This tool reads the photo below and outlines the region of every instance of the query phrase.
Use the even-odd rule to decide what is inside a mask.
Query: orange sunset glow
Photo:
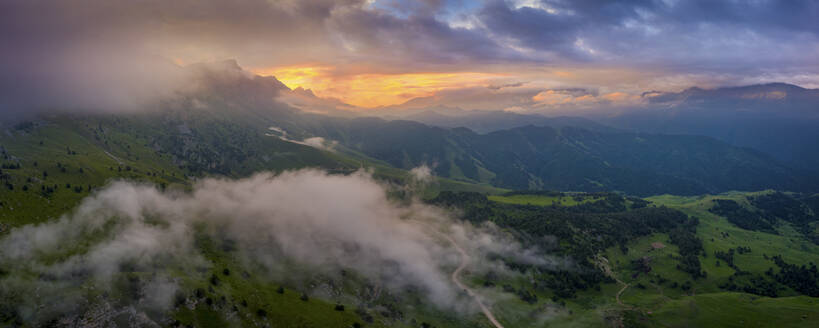
[[[817,0],[0,0],[0,327],[299,327],[380,328],[757,327],[819,328],[819,4]]]
[[[490,85],[490,81],[505,76],[500,74],[472,72],[457,72],[443,73],[439,72],[390,74],[370,73],[339,75],[334,75],[332,66],[289,66],[253,70],[254,73],[265,76],[274,76],[291,89],[299,88],[310,89],[318,96],[325,98],[335,98],[352,105],[369,108],[399,104],[414,98],[431,96],[439,91],[450,88],[464,88]]]

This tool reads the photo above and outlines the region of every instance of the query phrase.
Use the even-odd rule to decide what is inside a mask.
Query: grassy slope
[[[728,270],[718,270],[715,265],[716,259],[711,256],[715,251],[723,251],[740,246],[747,246],[752,249],[752,253],[742,254],[735,254],[735,264],[743,270],[757,273],[761,273],[775,265],[763,259],[763,254],[768,256],[782,255],[785,261],[789,263],[800,264],[815,263],[819,262],[819,246],[808,241],[788,224],[783,222],[777,227],[778,235],[741,229],[724,219],[707,211],[712,205],[714,199],[732,199],[742,204],[749,206],[745,196],[758,194],[760,193],[729,193],[714,196],[687,197],[663,196],[648,198],[653,202],[676,208],[690,215],[700,217],[698,235],[703,241],[703,245],[710,258],[700,258],[704,269],[709,272],[709,279],[712,270],[717,274],[717,278],[725,277],[719,273]],[[728,233],[724,238],[722,233]],[[734,272],[728,271],[728,275]]]
[[[301,300],[302,293],[288,287],[281,293],[276,292],[281,285],[264,278],[263,273],[246,267],[229,254],[217,248],[211,240],[200,238],[197,243],[203,255],[212,265],[211,269],[200,275],[204,277],[216,277],[217,282],[212,278],[197,279],[186,273],[180,273],[186,284],[186,290],[202,290],[202,294],[189,293],[184,296],[196,300],[195,305],[177,307],[173,314],[174,318],[181,324],[199,327],[220,327],[231,326],[235,327],[258,326],[265,324],[280,327],[327,327],[331,326],[350,327],[355,322],[364,323],[354,312],[354,307],[347,303],[343,312],[334,310],[335,304],[325,300],[313,298]],[[377,322],[370,327],[382,327]],[[212,301],[210,305],[206,302],[208,298]],[[225,313],[234,313],[227,317]]]
[[[603,284],[600,291],[590,290],[578,293],[576,298],[565,301],[565,307],[557,307],[548,300],[550,293],[538,292],[539,306],[531,306],[517,299],[507,299],[496,304],[499,318],[510,326],[530,326],[537,320],[550,326],[571,327],[607,326],[620,319],[622,311],[626,310],[625,324],[665,327],[751,326],[768,327],[811,327],[819,316],[819,299],[785,293],[785,297],[771,298],[741,293],[724,292],[717,287],[735,271],[723,263],[718,267],[712,253],[742,246],[751,247],[752,253],[735,254],[735,264],[743,270],[761,274],[774,264],[762,257],[781,254],[786,262],[801,264],[819,261],[819,247],[806,240],[787,223],[777,227],[779,235],[750,231],[738,228],[723,218],[708,212],[714,198],[733,199],[749,207],[746,196],[758,194],[733,192],[714,196],[687,197],[666,195],[647,198],[656,205],[666,205],[700,218],[697,236],[702,239],[707,257],[700,257],[703,270],[707,272],[708,277],[694,280],[686,273],[676,269],[679,255],[677,246],[671,244],[666,234],[655,234],[631,241],[625,255],[616,247],[608,249],[605,254],[616,277],[630,286],[621,294],[622,306],[614,298],[621,289],[619,284]],[[491,200],[507,203],[549,206],[554,200],[565,207],[564,201],[552,196],[526,195],[490,196]],[[637,275],[630,262],[645,256],[652,257],[650,273]],[[536,318],[529,315],[537,310],[551,314]],[[657,250],[652,247],[653,242],[661,242],[665,247]],[[682,290],[681,284],[691,281],[691,290]],[[660,284],[659,276],[667,280]],[[677,287],[672,287],[672,282],[677,282]]]
[[[572,206],[595,201],[601,199],[596,197],[585,197],[579,201],[570,195],[562,196],[553,196],[524,194],[517,194],[515,195],[494,195],[487,197],[492,201],[511,204],[524,205],[549,206],[553,204],[560,206]]]
[[[763,254],[770,256],[781,254],[786,262],[800,264],[819,261],[819,247],[807,241],[786,223],[778,227],[779,235],[750,231],[738,228],[726,220],[707,211],[714,199],[732,199],[749,206],[745,198],[750,193],[728,193],[714,196],[685,197],[665,195],[648,198],[652,203],[672,207],[701,219],[697,234],[702,240],[707,257],[700,256],[702,269],[707,272],[707,277],[696,280],[675,268],[676,261],[670,258],[678,255],[676,247],[669,244],[667,235],[657,234],[632,241],[627,254],[623,254],[617,249],[609,249],[606,254],[619,278],[631,286],[620,296],[626,305],[639,308],[642,316],[635,321],[649,326],[670,327],[696,327],[700,326],[773,327],[783,326],[794,327],[810,327],[819,315],[819,300],[786,292],[785,297],[771,298],[741,293],[722,292],[717,286],[724,283],[735,271],[723,263],[718,266],[713,255],[714,251],[723,251],[740,246],[751,247],[752,253],[735,254],[735,264],[744,271],[761,274],[775,264],[763,258]],[[635,277],[629,261],[643,257],[652,256],[652,272]],[[690,280],[693,288],[688,291],[670,287],[672,282],[683,283]],[[656,241],[664,243],[666,248],[653,251],[649,244]],[[670,281],[659,284],[658,274]],[[637,284],[642,284],[646,289],[636,288]]]
[[[291,278],[271,278],[274,274],[259,266],[239,259],[215,240],[199,235],[196,246],[212,266],[204,272],[177,272],[187,291],[183,296],[190,300],[186,305],[177,307],[172,314],[179,324],[200,327],[243,327],[254,326],[291,327],[352,327],[354,323],[369,327],[415,327],[423,322],[438,327],[491,327],[478,312],[465,317],[449,312],[443,312],[427,304],[424,296],[411,293],[397,297],[382,290],[377,298],[372,298],[369,282],[350,271],[336,278],[325,277],[295,263],[289,264],[287,273]],[[325,295],[310,295],[307,301],[302,299],[302,290],[312,289]],[[371,316],[371,320],[362,319],[361,312]],[[344,310],[340,311],[335,308],[337,304],[344,305]],[[198,289],[202,291],[201,296],[194,293]],[[218,283],[213,283],[213,276],[217,277]],[[208,298],[212,299],[212,304],[206,303]]]
[[[813,327],[819,320],[819,300],[805,296],[774,298],[761,297],[740,293],[728,293],[722,292],[691,296],[669,301],[660,309],[649,316],[647,324],[664,327]]]
[[[547,290],[533,290],[539,301],[535,304],[528,304],[517,297],[509,294],[500,294],[503,289],[500,285],[480,291],[485,295],[494,295],[493,312],[505,327],[600,327],[608,325],[607,316],[618,309],[614,301],[614,297],[620,288],[615,284],[602,284],[600,291],[594,290],[580,291],[574,299],[563,299],[556,302],[550,299],[555,294]],[[601,199],[585,195],[581,200],[574,199],[569,192],[563,196],[557,196],[530,194],[518,194],[508,195],[498,194],[487,196],[491,201],[522,205],[550,206],[554,203],[559,206],[572,206]],[[517,288],[528,285],[523,281],[529,278],[522,277],[517,280],[502,282]],[[484,281],[482,277],[471,277],[472,286],[481,286]]]
[[[44,222],[59,216],[75,207],[84,197],[114,180],[130,180],[178,189],[189,189],[194,182],[193,173],[179,165],[169,153],[150,148],[149,143],[157,136],[168,132],[138,119],[108,118],[83,118],[53,117],[29,126],[0,128],[0,144],[9,157],[0,163],[21,165],[21,169],[3,169],[14,189],[0,185],[0,235],[13,227]],[[278,327],[350,327],[354,322],[365,323],[354,311],[356,306],[350,299],[329,300],[325,297],[312,298],[306,302],[300,299],[300,293],[288,287],[282,295],[276,292],[279,284],[258,274],[247,277],[238,274],[248,270],[226,253],[206,246],[202,254],[214,265],[207,273],[178,272],[189,298],[198,300],[198,306],[180,306],[172,315],[179,323],[200,326],[244,326],[266,322]],[[260,137],[261,155],[267,155],[271,160],[250,159],[235,170],[230,176],[241,176],[264,170],[279,171],[304,167],[319,167],[339,172],[350,172],[360,167],[370,168],[377,178],[402,184],[409,180],[409,173],[365,158],[357,158],[320,150],[268,137]],[[441,327],[460,327],[488,323],[478,314],[467,320],[423,306],[415,306],[404,321],[388,320],[372,309],[367,312],[374,314],[374,322],[365,326],[378,327],[389,321],[393,327],[409,325],[411,319]],[[499,193],[505,190],[446,179],[437,179],[422,186],[425,197],[433,197],[442,190],[471,191]],[[83,252],[97,241],[89,239],[86,244],[54,255],[60,257]],[[353,293],[362,286],[360,281],[350,280],[346,292]],[[212,272],[222,281],[218,286],[210,286],[208,278]],[[334,301],[345,301],[345,311],[334,311]],[[198,287],[207,291],[198,299],[190,293]],[[231,313],[233,305],[237,307],[236,315],[226,317],[223,313]],[[54,192],[43,193],[45,187],[54,188]],[[224,275],[223,269],[228,269],[234,275]],[[260,309],[267,313],[264,317],[257,315]],[[212,305],[206,305],[205,298],[213,300]],[[234,127],[224,126],[228,133]],[[76,186],[82,186],[82,191],[74,190]],[[240,305],[244,299],[248,306]],[[212,131],[218,136],[222,132]]]
[[[40,127],[25,130],[15,129],[0,131],[0,143],[10,156],[4,163],[19,163],[23,168],[3,171],[12,177],[7,181],[14,185],[13,191],[4,186],[0,192],[0,199],[3,203],[0,213],[0,222],[12,226],[41,222],[57,217],[75,206],[81,199],[89,194],[88,186],[98,188],[115,179],[135,180],[170,186],[184,186],[188,183],[183,172],[170,162],[170,158],[156,153],[142,146],[143,140],[127,134],[111,132],[105,141],[96,140],[88,127],[83,123],[71,120],[44,122]],[[42,187],[55,187],[54,192],[47,195],[42,194]],[[78,186],[84,188],[79,193],[73,189]],[[25,185],[29,190],[23,191]]]
[[[538,291],[540,301],[534,306],[513,297],[501,297],[493,306],[494,313],[508,327],[550,326],[573,327],[606,326],[617,320],[624,309],[637,309],[639,314],[636,318],[627,316],[626,320],[642,325],[666,327],[731,326],[748,326],[751,322],[762,327],[773,326],[808,327],[819,314],[816,299],[801,296],[769,298],[740,293],[721,292],[716,286],[734,272],[726,266],[716,267],[713,256],[701,258],[703,268],[708,274],[708,278],[692,281],[693,287],[691,291],[670,287],[671,281],[681,283],[691,280],[689,275],[676,269],[677,247],[670,244],[666,234],[657,234],[631,241],[628,253],[623,254],[617,249],[610,249],[606,254],[617,277],[630,285],[621,296],[625,306],[618,305],[614,300],[621,286],[614,284],[604,284],[600,291],[591,290],[579,293],[576,298],[557,304],[549,300],[551,293]],[[745,270],[760,273],[772,265],[761,258],[762,250],[773,250],[769,255],[781,253],[787,262],[802,263],[816,260],[815,245],[800,241],[800,236],[786,225],[779,228],[784,235],[773,235],[743,230],[733,226],[724,219],[706,212],[713,197],[693,198],[663,196],[650,200],[676,207],[691,215],[702,217],[698,234],[703,239],[708,254],[731,247],[748,246],[756,251],[749,254],[736,255],[736,264]],[[648,255],[654,257],[651,274],[633,277],[630,261]],[[417,312],[417,319],[435,323],[441,327],[455,326],[456,322],[443,313],[433,311],[426,314]],[[737,193],[718,196],[740,200],[747,194]],[[730,236],[710,241],[710,236],[720,235],[717,231],[728,232]],[[667,247],[652,251],[651,242],[662,242]],[[474,286],[482,284],[480,277],[470,277]],[[486,295],[498,292],[500,288],[481,291]],[[657,280],[657,273],[669,281],[661,284]],[[551,198],[545,202],[551,206]],[[646,288],[637,288],[640,283]],[[513,280],[510,285],[517,286]]]
[[[647,289],[630,287],[621,295],[625,304],[653,312],[642,322],[652,325],[697,326],[710,322],[731,323],[743,318],[758,318],[746,313],[767,317],[770,323],[784,320],[797,326],[803,325],[802,314],[814,319],[816,310],[800,314],[804,309],[816,309],[815,299],[802,297],[760,298],[751,301],[748,294],[722,293],[716,287],[734,271],[726,266],[716,267],[713,251],[748,245],[754,252],[734,255],[736,264],[744,270],[761,273],[774,264],[762,259],[762,254],[780,254],[789,263],[817,262],[819,247],[806,241],[788,225],[779,226],[780,236],[740,229],[707,211],[714,198],[730,198],[747,205],[744,193],[730,193],[717,196],[692,197],[660,196],[649,198],[654,203],[667,205],[701,218],[698,233],[709,257],[700,259],[708,277],[694,282],[694,296],[687,296],[688,292],[651,282],[653,275],[631,278],[630,260],[647,255],[655,255],[652,272],[679,283],[689,280],[688,276],[674,268],[676,247],[669,244],[666,235],[655,235],[633,241],[626,255],[612,248],[607,255],[617,276],[633,286],[642,283]],[[41,222],[57,216],[72,208],[89,192],[87,186],[99,187],[114,179],[129,179],[187,189],[191,182],[170,156],[146,146],[146,135],[161,133],[139,124],[130,124],[131,129],[106,128],[104,137],[97,139],[94,132],[94,122],[63,119],[51,120],[37,128],[0,130],[0,143],[12,157],[3,163],[19,162],[23,168],[3,171],[11,175],[14,191],[0,185],[0,223],[10,226]],[[212,300],[225,295],[233,305],[243,297],[249,304],[237,318],[229,319],[220,316],[213,308],[200,306],[190,310],[180,309],[174,316],[184,323],[221,323],[239,325],[262,321],[275,322],[287,326],[310,326],[317,327],[340,324],[349,325],[357,318],[350,303],[344,312],[334,311],[332,303],[318,299],[302,302],[293,288],[288,288],[284,294],[274,293],[278,285],[252,277],[248,279],[236,275],[243,268],[222,253],[211,251],[206,257],[214,263],[213,274],[221,275],[220,268],[229,268],[235,275],[218,277],[224,282],[213,290]],[[508,326],[529,326],[541,323],[559,326],[598,326],[604,324],[611,311],[619,308],[613,298],[621,288],[616,284],[603,285],[601,291],[587,291],[560,307],[550,302],[548,292],[537,294],[541,301],[534,307],[515,298],[500,299],[495,306],[499,319]],[[268,151],[282,154],[273,162],[255,161],[236,174],[243,174],[262,169],[280,170],[317,164],[322,167],[372,167],[377,177],[400,183],[408,179],[407,172],[365,159],[343,156],[275,140],[265,144]],[[425,188],[424,197],[431,197],[441,190],[468,190],[497,194],[505,190],[444,179],[439,179]],[[418,319],[444,327],[474,324],[422,307],[413,313]],[[574,204],[570,196],[557,199],[546,196],[520,196],[490,196],[496,201],[550,205],[556,200],[561,206]],[[207,278],[198,277],[187,282],[190,289],[207,288]],[[41,195],[41,185],[59,187],[49,196]],[[650,242],[661,241],[668,247],[650,252]],[[735,305],[711,311],[712,306],[731,303]],[[262,319],[255,313],[263,308],[268,315]],[[78,184],[84,187],[80,193],[73,190]],[[298,151],[302,157],[287,157]],[[535,311],[549,315],[531,316]],[[28,185],[29,191],[22,191],[22,185]],[[48,176],[44,179],[41,171],[48,171]],[[63,173],[57,163],[67,169]]]
[[[2,171],[10,176],[8,182],[13,185],[13,190],[0,183],[0,223],[7,228],[24,224],[42,222],[59,216],[78,204],[80,200],[89,194],[89,185],[93,190],[119,179],[138,181],[175,188],[189,188],[194,181],[188,177],[195,174],[180,166],[169,153],[151,148],[149,144],[155,136],[169,133],[138,120],[95,118],[76,119],[59,117],[36,123],[34,127],[18,128],[8,127],[0,132],[0,144],[9,155],[8,159],[0,159],[0,163],[21,165],[21,169],[6,169]],[[371,168],[377,178],[403,183],[410,177],[408,173],[365,158],[356,158],[283,141],[270,137],[261,136],[256,146],[261,155],[247,160],[228,174],[235,177],[244,176],[263,170],[279,171],[309,167],[318,167],[337,172],[351,172],[360,167]],[[485,185],[476,185],[437,177],[434,183],[424,186],[424,196],[432,197],[442,190],[467,190],[488,193],[499,193],[505,190]],[[41,191],[45,187],[51,187],[55,192],[46,194]],[[73,190],[81,185],[82,191]],[[97,127],[102,127],[104,132],[100,133]],[[218,137],[219,131],[211,131]]]

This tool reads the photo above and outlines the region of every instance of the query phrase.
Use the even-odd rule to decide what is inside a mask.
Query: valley
[[[322,149],[264,135],[270,121],[294,129],[300,120],[271,117],[260,124],[237,116],[228,120],[200,113],[193,120],[172,114],[146,117],[58,116],[7,127],[0,141],[3,151],[3,188],[0,216],[5,236],[67,220],[63,215],[80,215],[91,198],[103,196],[123,180],[170,195],[195,193],[215,179],[252,179],[256,172],[271,171],[286,175],[309,167],[339,177],[371,176],[395,207],[431,206],[445,210],[458,225],[453,234],[431,235],[443,249],[451,249],[454,257],[439,264],[446,282],[458,291],[455,313],[429,303],[428,296],[416,286],[391,287],[344,264],[334,271],[316,270],[302,258],[279,257],[288,264],[285,273],[247,258],[247,246],[214,231],[220,223],[199,222],[188,226],[195,262],[195,271],[174,265],[158,271],[145,264],[122,262],[114,275],[100,281],[95,275],[78,277],[89,289],[80,299],[95,300],[54,319],[64,323],[92,322],[101,325],[134,320],[170,326],[249,326],[270,324],[320,327],[341,323],[351,326],[499,327],[570,326],[685,326],[719,319],[727,325],[743,326],[747,319],[804,326],[819,315],[815,309],[817,244],[816,195],[787,192],[731,192],[708,195],[663,195],[643,198],[610,192],[510,191],[468,179],[448,179],[436,175],[439,167],[408,171],[392,165],[388,153],[355,150],[343,137],[336,149]],[[67,244],[64,250],[37,255],[42,264],[89,259],[134,224],[115,220],[82,233],[86,239],[78,245]],[[462,224],[493,238],[508,238],[525,248],[506,255],[455,239]],[[41,325],[47,306],[33,318],[14,305],[22,289],[3,288],[2,321],[11,325]],[[158,313],[148,300],[156,283],[175,286]],[[0,279],[41,283],[33,266],[28,273],[6,266]],[[150,215],[136,222],[161,231],[177,224]],[[728,200],[749,211],[737,219],[721,208]],[[763,225],[737,227],[752,214],[757,212]],[[789,275],[799,275],[808,285],[794,285]],[[733,303],[727,310],[714,310],[712,304]],[[43,307],[33,300],[25,306]],[[244,140],[240,146],[227,140]],[[18,260],[6,258],[7,265]]]
[[[0,328],[558,328],[819,327],[819,38],[819,0],[648,0],[257,0],[223,1],[4,0],[0,8]]]

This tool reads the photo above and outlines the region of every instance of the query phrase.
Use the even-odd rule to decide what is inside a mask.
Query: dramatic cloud
[[[317,62],[336,67],[335,74],[347,75],[350,68],[356,73],[399,72],[408,68],[446,65],[483,52],[504,52],[476,31],[450,29],[447,25],[427,16],[398,17],[372,6],[366,1],[273,1],[253,0],[230,3],[219,1],[148,1],[135,3],[84,0],[77,2],[43,1],[18,1],[0,3],[0,45],[4,50],[0,55],[0,105],[4,111],[24,111],[40,107],[107,108],[142,103],[145,96],[174,90],[178,81],[172,66],[236,58],[244,67],[257,68]]]
[[[98,0],[44,1],[5,1],[0,6],[0,107],[4,112],[29,110],[34,107],[110,108],[138,104],[173,91],[180,80],[172,66],[234,58],[251,72],[280,75],[288,86],[310,88],[318,95],[365,107],[392,105],[417,97],[428,97],[454,89],[503,86],[520,83],[539,90],[571,88],[599,89],[601,94],[621,92],[637,95],[646,90],[678,91],[693,85],[709,86],[780,81],[811,87],[819,87],[819,67],[813,55],[819,51],[819,5],[814,1],[673,1],[651,0],[603,1],[521,0],[451,1],[351,0],[219,1],[164,1],[114,2]],[[519,104],[494,108],[526,107]]]
[[[184,194],[164,193],[150,186],[121,182],[115,183],[87,199],[72,213],[52,222],[18,228],[0,241],[0,263],[13,270],[1,279],[0,295],[18,295],[20,290],[40,290],[40,297],[19,299],[19,312],[27,319],[45,320],[61,313],[82,313],[89,310],[82,293],[63,296],[64,302],[49,303],[79,285],[93,285],[106,290],[124,272],[134,271],[151,273],[131,306],[144,311],[167,308],[176,288],[173,272],[192,272],[209,266],[196,247],[197,233],[232,244],[234,256],[243,260],[249,268],[261,266],[272,279],[303,285],[292,264],[297,262],[310,273],[336,276],[341,269],[356,271],[377,285],[384,286],[399,294],[407,286],[419,287],[436,305],[450,309],[468,310],[472,303],[453,286],[447,273],[461,261],[446,237],[451,238],[474,257],[470,271],[479,272],[486,270],[505,272],[503,264],[488,259],[488,253],[548,267],[569,265],[568,261],[541,255],[525,249],[511,237],[492,226],[477,227],[451,220],[443,210],[418,203],[400,205],[388,200],[385,188],[362,171],[348,176],[330,175],[316,170],[302,170],[278,175],[264,174],[241,180],[206,179],[196,185],[192,192]]]

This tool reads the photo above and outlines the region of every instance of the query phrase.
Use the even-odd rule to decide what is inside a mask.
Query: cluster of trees
[[[562,298],[573,298],[578,291],[587,290],[591,288],[599,291],[601,283],[614,283],[612,279],[606,276],[600,270],[586,268],[582,268],[575,272],[566,270],[550,271],[543,271],[534,275],[535,279],[534,287],[538,290],[551,290],[554,294],[553,301]]]
[[[727,252],[719,252],[718,256],[730,264],[736,271],[725,283],[719,286],[720,288],[731,291],[739,291],[752,294],[773,297],[779,296],[782,291],[789,288],[797,293],[813,297],[819,297],[819,271],[814,263],[810,263],[807,265],[797,265],[788,263],[783,260],[781,255],[777,255],[770,258],[779,268],[779,273],[775,272],[773,268],[769,268],[764,275],[759,275],[744,271],[733,265],[732,256],[734,253],[733,248]]]
[[[577,291],[592,288],[599,288],[599,284],[610,280],[590,260],[609,247],[626,245],[630,240],[658,232],[669,233],[672,242],[680,247],[682,258],[681,269],[692,274],[696,278],[704,275],[697,256],[703,253],[702,242],[695,234],[698,221],[678,211],[664,207],[640,207],[629,210],[626,205],[626,198],[615,193],[595,194],[601,200],[567,207],[548,207],[497,203],[489,201],[485,195],[477,193],[444,191],[440,193],[431,203],[442,206],[458,207],[465,220],[476,222],[489,221],[525,236],[532,237],[533,242],[542,242],[544,236],[554,236],[558,238],[557,243],[541,245],[550,249],[560,245],[554,252],[572,257],[577,263],[577,270],[565,271],[541,270],[535,267],[512,263],[506,264],[520,271],[530,270],[534,273],[536,288],[550,289],[560,298],[573,297]]]
[[[777,233],[770,221],[763,217],[758,213],[750,211],[739,204],[734,200],[716,199],[713,207],[709,209],[710,212],[723,217],[736,226],[746,230],[761,231],[775,234]]]
[[[765,217],[770,221],[780,219],[792,223],[798,227],[802,225],[816,220],[816,218],[806,205],[800,201],[781,192],[777,192],[748,198],[752,205],[763,211]]]
[[[10,173],[4,172],[1,168],[0,170],[0,179],[8,190],[14,190],[14,185],[12,182],[12,177]]]
[[[602,200],[568,207],[546,207],[527,205],[503,204],[489,201],[484,194],[468,192],[453,192],[445,191],[429,202],[446,207],[458,207],[463,219],[476,222],[491,221],[501,226],[512,228],[518,231],[535,237],[553,235],[566,242],[563,250],[579,259],[592,257],[598,252],[615,245],[624,244],[635,238],[657,232],[666,232],[688,221],[688,217],[681,212],[664,207],[648,207],[631,210],[626,209],[624,197],[614,194],[608,194]]]
[[[11,157],[5,148],[1,145],[0,146],[0,158],[1,158],[6,161],[10,160],[14,157]],[[17,163],[18,165],[20,164],[18,163]],[[4,165],[6,165],[5,163]]]
[[[719,260],[716,263],[718,267],[720,264],[720,260],[724,261],[728,266],[737,270],[733,260],[734,250],[730,248],[727,252],[717,251],[714,252],[715,257]]]
[[[631,209],[643,208],[648,206],[651,203],[643,199],[635,197],[628,197],[627,200],[631,202]]]
[[[742,254],[751,253],[751,248],[747,246],[739,246],[736,248],[735,249],[738,254]]]
[[[819,208],[819,196],[813,196],[800,199],[781,192],[776,192],[746,198],[758,211],[751,211],[742,206],[734,200],[716,199],[714,206],[708,211],[724,217],[733,224],[743,229],[766,232],[776,234],[775,226],[780,219],[791,224],[813,242],[819,245],[819,234],[815,231],[814,226],[819,219],[817,212]]]
[[[603,199],[598,201],[579,204],[568,208],[569,211],[576,213],[602,213],[623,212],[627,210],[626,199],[621,195],[613,193],[594,193],[595,197],[600,197]]]
[[[780,192],[775,192],[754,197],[750,197],[749,200],[753,205],[762,211],[764,217],[770,222],[776,222],[777,218],[790,223],[813,242],[819,245],[819,235],[815,234],[813,227],[813,223],[819,220],[815,211],[811,210],[809,205],[795,198]]]
[[[819,272],[816,265],[812,262],[807,265],[798,265],[786,263],[782,258],[780,254],[771,258],[780,269],[780,273],[772,275],[776,281],[791,288],[799,293],[813,297],[819,297]]]
[[[5,169],[21,169],[22,167],[20,163],[19,162],[16,162],[12,163],[2,163],[4,164],[0,165],[0,168]]]
[[[527,289],[522,287],[518,289],[508,284],[503,284],[502,288],[504,292],[517,295],[521,300],[527,303],[532,304],[537,303],[538,299],[537,295],[531,291]]]
[[[650,265],[651,259],[650,257],[643,257],[631,261],[632,266],[635,271],[645,273],[649,273],[652,269]]]
[[[734,263],[734,254],[736,253],[740,254],[751,253],[751,248],[746,246],[739,246],[736,248],[729,248],[726,252],[720,251],[715,251],[714,254],[715,257],[723,261],[730,267],[737,271],[741,271]],[[719,265],[720,261],[717,261],[717,265]]]
[[[755,275],[743,270],[737,270],[733,275],[729,277],[727,282],[723,283],[719,287],[725,290],[732,291],[737,291],[752,294],[770,297],[777,297],[782,289],[782,287],[776,282],[759,275]]]
[[[504,291],[516,295],[523,301],[532,304],[537,303],[538,299],[537,295],[532,290],[536,291],[547,292],[551,291],[553,294],[552,300],[556,302],[560,299],[573,298],[578,291],[591,289],[600,290],[600,283],[614,283],[612,279],[606,276],[599,270],[583,266],[572,268],[567,268],[556,270],[540,267],[536,265],[515,262],[504,259],[506,265],[512,269],[523,273],[527,272],[531,273],[532,281],[531,290],[526,287],[515,288],[507,283],[502,286]],[[484,287],[494,287],[498,281],[498,277],[495,273],[491,272],[484,277]]]
[[[680,270],[689,273],[695,279],[706,276],[706,272],[701,269],[701,264],[699,260],[699,255],[704,254],[704,250],[702,244],[702,240],[696,236],[696,228],[699,223],[697,218],[692,217],[668,232],[671,243],[676,244],[679,248],[679,253],[681,257],[680,262],[676,267]]]

